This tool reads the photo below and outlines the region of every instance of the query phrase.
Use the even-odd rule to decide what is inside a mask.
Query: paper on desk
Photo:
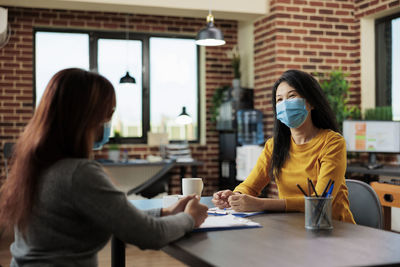
[[[258,223],[254,222],[249,219],[242,218],[233,216],[232,214],[229,214],[225,216],[208,216],[205,221],[199,228],[193,230],[196,232],[203,231],[227,230],[232,229],[239,229],[252,228],[263,227]]]
[[[209,208],[208,210],[208,214],[211,215],[219,216],[224,215],[229,215],[229,214],[233,215],[237,217],[247,217],[256,215],[264,213],[265,212],[237,212],[230,208],[225,209],[221,209],[216,207],[212,208]]]

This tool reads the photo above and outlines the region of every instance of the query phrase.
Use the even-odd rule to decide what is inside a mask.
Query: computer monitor
[[[348,152],[369,152],[369,157],[368,168],[377,168],[382,165],[376,162],[376,157],[375,153],[400,153],[400,121],[375,121],[345,120],[343,123],[343,135],[346,141],[347,149]]]

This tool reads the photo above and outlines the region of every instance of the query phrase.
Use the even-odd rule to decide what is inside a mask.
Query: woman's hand
[[[224,191],[219,191],[213,194],[213,198],[212,201],[215,206],[221,209],[228,208],[230,207],[228,200],[229,197],[234,194],[238,194],[239,193],[234,193],[230,190],[222,190]]]
[[[184,210],[184,212],[190,215],[191,215],[194,220],[195,224],[194,227],[199,227],[204,221],[207,218],[208,214],[207,215],[208,208],[207,206],[200,203],[198,198],[196,197],[190,200],[189,200]]]
[[[193,199],[197,197],[196,196],[195,194],[187,196],[186,196],[167,208],[163,208],[161,212],[161,216],[164,216],[173,215],[184,211],[188,202]]]
[[[229,204],[234,211],[243,212],[249,212],[262,211],[264,210],[263,205],[263,199],[244,194],[237,194],[229,196],[228,200]]]

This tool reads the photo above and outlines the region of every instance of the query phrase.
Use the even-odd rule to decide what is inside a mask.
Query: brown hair
[[[13,156],[11,160],[11,167],[9,175],[0,192],[0,225],[9,226],[17,225],[20,230],[24,231],[32,211],[39,176],[41,172],[59,160],[65,158],[89,158],[97,133],[104,122],[111,119],[116,100],[113,86],[107,79],[98,74],[75,68],[60,71],[54,75],[48,84],[41,101],[34,114],[16,144]]]

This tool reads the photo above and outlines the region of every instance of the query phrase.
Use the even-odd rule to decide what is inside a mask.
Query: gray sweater
[[[85,159],[65,159],[59,161],[43,172],[40,177],[36,199],[25,237],[15,228],[15,240],[11,247],[12,258],[11,266],[97,266],[97,252],[103,248],[112,234],[127,243],[133,244],[143,249],[159,249],[168,243],[181,237],[187,232],[193,230],[194,222],[191,216],[185,213],[181,213],[171,216],[160,217],[160,209],[151,210],[144,212],[137,209],[128,201],[125,194],[114,187],[99,163]]]

